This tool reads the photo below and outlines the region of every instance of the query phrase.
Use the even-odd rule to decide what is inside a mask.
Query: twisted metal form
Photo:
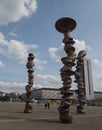
[[[33,60],[34,58],[34,54],[30,53],[29,53],[28,57],[28,61],[26,65],[27,70],[28,69],[27,73],[28,71],[28,83],[25,88],[26,92],[26,102],[25,106],[24,113],[28,113],[32,112],[32,96],[31,98],[33,84],[34,79],[33,72],[34,72],[33,68],[34,64]]]
[[[73,117],[70,111],[70,107],[72,103],[73,97],[74,99],[73,94],[74,93],[70,90],[72,81],[71,76],[74,75],[75,72],[72,69],[72,67],[76,64],[74,63],[76,58],[75,51],[75,47],[73,45],[74,43],[73,38],[71,38],[69,34],[71,30],[72,31],[75,28],[76,24],[76,23],[73,19],[69,18],[62,18],[58,20],[55,25],[56,29],[60,32],[64,34],[64,36],[63,43],[65,44],[64,49],[67,55],[67,56],[62,58],[61,60],[64,65],[60,70],[61,74],[61,77],[63,86],[64,87],[60,88],[62,96],[61,103],[60,101],[60,106],[58,107],[59,113],[59,117],[61,121],[62,122],[67,123],[71,123],[73,118]]]
[[[86,55],[86,51],[85,50],[81,50],[83,51],[80,51],[77,57],[77,64],[76,68],[75,75],[76,80],[75,81],[78,85],[78,91],[77,89],[78,99],[79,105],[77,107],[77,113],[81,114],[85,113],[84,106],[86,104],[85,93],[85,87],[83,79],[83,71],[84,57]]]

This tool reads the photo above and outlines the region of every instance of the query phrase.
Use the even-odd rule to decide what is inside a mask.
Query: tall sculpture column
[[[76,80],[75,81],[78,85],[78,91],[77,89],[78,99],[79,105],[77,107],[77,113],[81,114],[85,113],[84,106],[86,104],[85,93],[85,85],[83,79],[83,71],[84,57],[86,55],[86,51],[85,50],[81,50],[83,51],[80,51],[77,57],[77,64],[76,68],[75,75]]]
[[[34,54],[30,53],[29,53],[28,57],[28,61],[26,65],[26,66],[28,70],[28,86],[27,84],[25,88],[26,92],[26,102],[25,106],[24,113],[28,113],[32,112],[32,96],[31,98],[33,84],[34,79],[33,72],[34,72],[33,68],[34,64],[33,60],[34,58]]]
[[[73,118],[73,117],[70,111],[70,107],[72,103],[73,97],[74,99],[73,94],[74,93],[70,90],[72,81],[71,76],[75,74],[75,73],[72,69],[72,68],[75,64],[74,62],[76,58],[75,51],[75,49],[73,45],[74,43],[73,38],[71,38],[69,34],[76,26],[76,22],[72,18],[68,18],[64,17],[66,18],[62,18],[57,21],[56,20],[55,27],[59,32],[60,32],[64,34],[64,36],[63,43],[65,44],[64,49],[67,55],[67,56],[62,58],[61,61],[63,62],[64,66],[60,69],[62,82],[63,86],[64,87],[60,88],[62,96],[62,97],[59,108],[58,107],[59,113],[59,117],[61,121],[62,122],[67,123],[71,123]]]

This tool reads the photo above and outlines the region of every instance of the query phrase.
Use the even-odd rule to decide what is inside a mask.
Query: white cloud
[[[31,49],[39,48],[37,44],[28,44],[30,45],[27,44],[25,45],[28,50]]]
[[[94,64],[97,66],[98,66],[102,67],[102,61],[100,61],[97,59],[93,59],[92,62]]]
[[[25,82],[8,82],[0,81],[0,91],[7,92],[15,92],[22,93],[26,93],[25,88],[25,86],[28,84]],[[34,82],[32,89],[35,88],[48,88],[49,86],[49,88],[52,87],[50,88],[54,87],[54,86],[50,84],[50,86],[48,84],[46,85],[38,83],[36,85]],[[40,79],[40,76],[39,77]]]
[[[37,52],[35,55],[34,64],[35,62],[35,69],[42,70],[46,69],[43,67],[49,63],[45,60],[40,59],[39,54],[40,56],[40,52]]]
[[[34,86],[36,88],[58,88],[63,87],[62,80],[61,81],[61,76],[59,75],[60,76],[50,75],[37,75],[37,76],[36,78],[35,76],[36,82]],[[76,83],[75,85],[73,82],[72,87],[71,89],[75,89],[76,87]]]
[[[27,49],[24,43],[20,41],[13,40],[12,39],[9,43],[6,53],[8,53],[8,57],[9,56],[13,58],[21,59],[21,60],[26,58],[27,56]]]
[[[0,0],[0,25],[6,25],[11,22],[16,22],[20,20],[20,19],[24,17],[28,17],[30,15],[34,12],[35,12],[37,8],[37,4],[36,0]]]
[[[98,74],[95,75],[96,80],[101,80],[102,82],[102,75]]]
[[[17,36],[17,34],[13,32],[10,32],[8,35],[15,37]]]
[[[20,92],[21,93],[25,91],[25,87],[27,83],[13,82],[6,82],[0,81],[0,91],[11,92]]]
[[[38,47],[36,44],[29,44],[31,45],[26,44],[22,41],[12,40],[9,41],[5,39],[4,35],[1,33],[0,34],[0,54],[5,55],[3,56],[9,57],[13,59],[17,59],[21,61],[21,62],[26,61],[27,55],[28,55],[28,51],[31,49],[34,49]]]
[[[37,44],[25,44],[23,41],[11,40],[10,41],[6,40],[4,35],[2,35],[4,34],[0,32],[0,54],[1,54],[9,58],[11,58],[17,60],[18,60],[22,63],[26,63],[27,61],[28,54],[31,49],[33,49],[33,50],[39,47],[38,46]],[[35,56],[34,63],[36,64],[36,68],[39,70],[43,70],[44,66],[45,64],[46,66],[47,62],[46,60],[41,60],[38,55],[34,54]],[[3,63],[1,64],[2,66],[3,68]]]
[[[40,82],[38,83],[34,83],[32,89],[35,88],[56,88],[57,87],[58,88],[62,86],[60,83],[61,83],[60,78],[56,76],[50,75],[37,75],[37,79],[38,77],[39,81],[41,80],[44,82],[40,83]],[[25,90],[25,86],[28,84],[25,82],[8,82],[0,81],[0,91],[8,92],[12,92],[25,93],[26,91]]]
[[[0,39],[4,39],[4,37],[3,33],[0,32]]]
[[[40,88],[48,88],[48,86],[40,84],[34,84],[33,88],[39,89]]]
[[[43,70],[44,69],[44,65],[48,64],[47,63],[47,61],[46,60],[42,60],[38,58],[40,57],[35,57],[34,61],[35,65],[35,67],[39,70]]]
[[[74,46],[76,50],[75,51],[76,55],[77,53],[78,55],[79,51],[84,50],[91,50],[91,48],[84,42],[86,41],[81,40],[81,41],[77,39],[74,39],[75,43]]]
[[[62,57],[66,56],[64,49],[64,44],[60,44],[62,45],[58,48],[56,47],[50,47],[48,50],[50,54],[51,58],[52,58],[58,62],[59,62]],[[78,39],[73,40],[75,41],[75,44],[74,44],[76,51],[75,49],[75,53],[78,54],[79,51],[84,50],[90,50],[92,49],[88,46],[87,45],[85,42],[86,41],[81,40],[80,42]]]
[[[102,93],[102,75],[100,74],[96,74],[96,76],[95,74],[93,78],[94,86],[94,91],[101,91]]]
[[[56,88],[57,87],[61,87],[61,81],[60,77],[52,75],[37,75],[37,78],[42,81],[42,84],[44,84],[48,87],[52,87]]]
[[[48,50],[50,54],[51,58],[55,59],[58,63],[59,62],[62,56],[63,57],[66,55],[63,49],[64,43],[63,45],[62,43],[60,48],[52,47],[51,46]]]
[[[0,62],[0,68],[4,68],[5,66],[5,65],[1,60]]]

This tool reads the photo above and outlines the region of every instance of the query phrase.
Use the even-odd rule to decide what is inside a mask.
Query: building
[[[94,98],[95,96],[94,101],[94,105],[97,106],[102,106],[102,92],[94,92]]]
[[[60,94],[60,90],[56,88],[57,89],[53,88],[38,88],[40,89],[35,89],[32,91],[32,95],[31,98],[33,99],[42,101],[47,100],[61,100],[61,96],[63,95]],[[87,99],[87,104],[89,105],[102,106],[102,92],[94,92],[94,99],[90,101],[91,100]],[[22,101],[25,101],[26,96],[24,95],[26,94],[22,94],[21,97]],[[77,97],[77,93],[76,95],[75,90],[72,90],[74,97],[75,100]]]
[[[34,98],[36,100],[43,100],[41,101],[46,100],[60,100],[62,95],[60,94],[60,90],[59,89],[49,88],[41,88],[39,89],[34,89],[32,94],[32,98]],[[89,100],[91,99],[87,99],[87,104],[90,105],[102,106],[102,92],[93,92],[94,98],[94,99]],[[76,95],[77,96],[75,92],[75,90],[72,90],[74,97],[74,99],[76,99]]]
[[[33,91],[33,95],[32,93],[33,98],[39,100],[37,99],[42,100],[60,100],[61,98],[60,90],[59,89],[51,88],[42,88],[38,89],[34,89]]]
[[[85,86],[85,91],[86,99],[90,102],[94,100],[94,93],[93,84],[92,73],[91,60],[89,59],[84,59],[83,72],[83,79]]]

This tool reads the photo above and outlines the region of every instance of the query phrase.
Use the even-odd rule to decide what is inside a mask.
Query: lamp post
[[[65,17],[66,18],[62,18],[56,21],[55,26],[56,30],[64,34],[64,37],[63,42],[65,46],[64,45],[64,49],[67,55],[66,57],[61,58],[61,60],[64,65],[60,70],[60,71],[63,87],[60,88],[62,96],[61,103],[60,101],[60,106],[58,107],[59,113],[59,117],[61,121],[62,122],[67,123],[71,123],[73,118],[73,117],[70,111],[70,107],[72,103],[73,97],[74,99],[73,94],[74,93],[70,90],[72,81],[71,76],[75,74],[75,73],[72,69],[72,68],[75,64],[74,61],[75,63],[76,56],[75,51],[75,47],[72,45],[76,42],[73,41],[73,38],[70,37],[70,32],[73,31],[76,26],[76,21],[74,19]]]
[[[26,93],[26,102],[25,106],[24,113],[31,113],[32,111],[32,96],[31,98],[33,84],[34,78],[33,74],[34,70],[33,69],[34,64],[33,60],[34,58],[34,54],[30,53],[29,53],[28,57],[28,61],[26,65],[27,70],[28,69],[27,73],[28,71],[28,83],[25,87]]]

